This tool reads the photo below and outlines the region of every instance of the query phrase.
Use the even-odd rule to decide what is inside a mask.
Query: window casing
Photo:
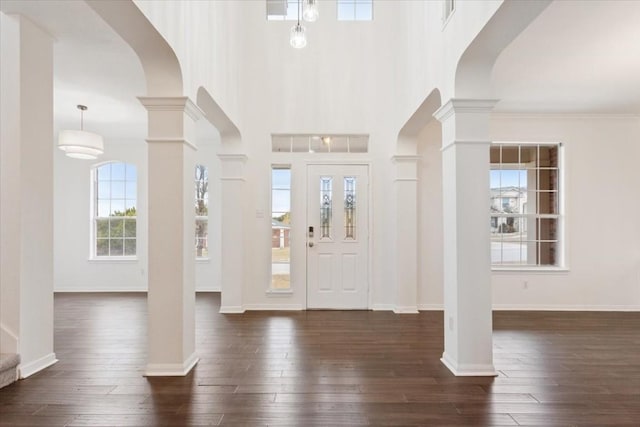
[[[453,13],[455,9],[455,0],[443,0],[443,17],[442,19],[445,24],[449,19]]]
[[[266,0],[266,8],[267,20],[274,21],[296,21],[298,18],[298,0]]]
[[[209,199],[208,192],[208,170],[206,166],[202,165],[196,165],[195,170],[195,179],[194,183],[195,191],[195,246],[197,259],[205,259],[209,257],[208,240],[208,203]]]
[[[373,21],[373,0],[337,0],[337,17],[338,21]]]
[[[272,266],[271,284],[270,289],[278,291],[285,291],[291,289],[290,276],[291,208],[291,169],[289,165],[273,165],[271,171],[271,200],[272,236],[271,240]]]
[[[562,267],[562,243],[561,163],[561,145],[544,143],[493,143],[490,149],[491,169],[490,173],[491,257],[492,267]]]
[[[134,165],[121,162],[112,162],[98,166],[92,170],[94,194],[93,200],[92,241],[92,257],[97,259],[112,258],[131,258],[136,256],[137,247],[137,171]]]

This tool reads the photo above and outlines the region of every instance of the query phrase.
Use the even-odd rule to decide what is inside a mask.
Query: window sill
[[[205,264],[203,263],[208,263],[212,260],[208,257],[199,257],[201,258],[196,257],[196,263],[200,263]]]
[[[537,273],[544,274],[563,273],[567,273],[570,271],[568,267],[527,267],[521,266],[519,267],[492,267],[491,270],[492,273],[531,273],[535,274]]]
[[[288,296],[293,295],[293,291],[290,289],[269,289],[265,292],[268,297]]]
[[[140,260],[136,257],[90,257],[87,261],[91,263],[136,263]]]

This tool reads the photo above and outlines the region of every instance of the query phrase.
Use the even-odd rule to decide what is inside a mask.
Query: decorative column
[[[241,313],[245,311],[243,305],[244,270],[244,241],[245,237],[244,228],[245,181],[243,171],[247,158],[244,154],[219,154],[222,168],[221,180],[222,184],[221,199],[222,249],[221,274],[221,302],[220,313]]]
[[[1,84],[0,97],[0,235],[0,351],[4,353],[18,353],[21,357],[19,377],[27,377],[57,362],[53,344],[53,157],[54,149],[53,126],[53,38],[29,20],[17,15],[0,14],[0,80]]]
[[[433,114],[442,123],[443,143],[443,199],[444,263],[445,347],[441,361],[457,376],[496,376],[493,364],[492,341],[492,318],[490,254],[489,145],[489,115],[497,100],[479,100],[451,99]]]
[[[195,123],[202,115],[198,107],[186,97],[140,97],[140,101],[148,111],[149,136],[147,140],[148,148],[148,357],[145,376],[185,376],[198,361],[195,351],[195,254],[194,235],[195,231],[194,178],[196,146],[194,142]]]
[[[420,157],[413,155],[397,155],[392,158],[396,166],[395,190],[396,196],[396,281],[394,313],[418,313],[417,306],[417,275],[418,267],[417,253],[418,249],[417,190],[417,164]]]

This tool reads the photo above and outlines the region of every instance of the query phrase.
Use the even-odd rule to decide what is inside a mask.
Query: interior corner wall
[[[565,226],[565,254],[567,271],[529,272],[494,272],[492,276],[494,309],[624,310],[640,310],[640,224],[637,214],[640,210],[640,169],[637,162],[640,157],[640,121],[639,117],[550,115],[526,117],[496,115],[492,120],[492,136],[494,140],[539,142],[552,141],[562,142],[564,149],[564,164]]]
[[[417,151],[420,158],[418,166],[418,304],[419,310],[442,309],[444,296],[443,256],[442,251],[443,244],[442,179],[442,155],[441,151],[442,139],[441,123],[434,119],[422,130],[417,139]]]

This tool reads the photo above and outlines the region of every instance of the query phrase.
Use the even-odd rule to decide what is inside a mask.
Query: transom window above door
[[[283,134],[274,134],[272,137],[272,152],[281,152],[285,153],[289,152],[312,153],[368,153],[368,135],[315,135],[305,134],[301,135]]]

